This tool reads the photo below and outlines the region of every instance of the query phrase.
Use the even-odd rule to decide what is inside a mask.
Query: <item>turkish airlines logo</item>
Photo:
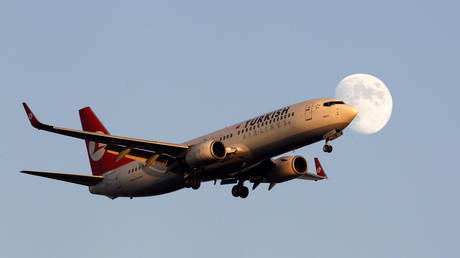
[[[322,167],[317,167],[316,172],[317,170],[317,174],[320,174],[322,169],[320,168]]]
[[[92,141],[90,141],[88,145],[88,149],[91,160],[95,161],[96,162],[100,160],[103,156],[105,152],[105,146],[106,148],[107,144],[100,143],[96,143]],[[97,133],[104,134],[103,132],[99,131],[95,132]]]

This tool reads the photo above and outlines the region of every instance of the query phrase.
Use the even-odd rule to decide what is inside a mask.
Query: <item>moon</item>
[[[352,130],[364,134],[373,134],[381,130],[388,122],[391,116],[393,104],[390,92],[384,83],[376,77],[368,74],[353,74],[344,78],[338,85],[335,92],[336,98],[343,100],[347,104],[354,106],[358,110],[358,114],[350,125]]]

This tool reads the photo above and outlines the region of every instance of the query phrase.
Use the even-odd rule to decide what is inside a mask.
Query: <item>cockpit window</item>
[[[329,101],[331,102],[326,102],[322,105],[324,106],[328,106],[326,107],[332,106],[338,104],[346,104],[342,101]]]

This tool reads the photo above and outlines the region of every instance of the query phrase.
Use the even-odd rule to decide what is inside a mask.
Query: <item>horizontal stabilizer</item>
[[[59,173],[54,172],[34,171],[24,170],[20,172],[22,173],[44,177],[59,180],[77,184],[89,186],[95,185],[102,181],[104,177],[103,176],[99,176],[81,175],[77,174]]]
[[[307,173],[299,177],[297,177],[298,179],[309,180],[317,181],[320,180],[327,179],[327,178],[316,175],[318,174]]]
[[[319,180],[328,179],[327,175],[326,175],[322,166],[318,159],[318,158],[315,157],[314,160],[315,160],[316,172],[317,172],[316,174],[310,173],[307,172],[307,173],[297,178],[300,178],[298,179],[311,180],[317,181]]]

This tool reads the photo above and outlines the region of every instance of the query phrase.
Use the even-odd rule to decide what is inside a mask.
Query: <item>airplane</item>
[[[307,159],[299,155],[275,157],[288,152],[319,141],[325,141],[323,152],[332,153],[331,141],[341,136],[344,130],[357,115],[357,109],[337,99],[321,98],[298,103],[275,110],[180,144],[138,139],[111,135],[89,107],[79,109],[82,130],[69,129],[41,123],[33,113],[26,103],[22,103],[32,126],[38,129],[85,140],[92,173],[92,175],[75,174],[41,171],[23,170],[22,173],[54,179],[87,186],[92,194],[103,195],[113,199],[120,197],[143,197],[164,194],[185,188],[199,189],[202,182],[214,181],[214,185],[219,179],[221,185],[234,184],[231,192],[234,197],[247,198],[249,193],[248,187],[244,186],[245,180],[252,184],[252,191],[261,183],[269,184],[268,191],[277,184],[294,179],[312,180],[316,181],[328,178],[318,159],[314,158],[317,173],[309,173]]]

